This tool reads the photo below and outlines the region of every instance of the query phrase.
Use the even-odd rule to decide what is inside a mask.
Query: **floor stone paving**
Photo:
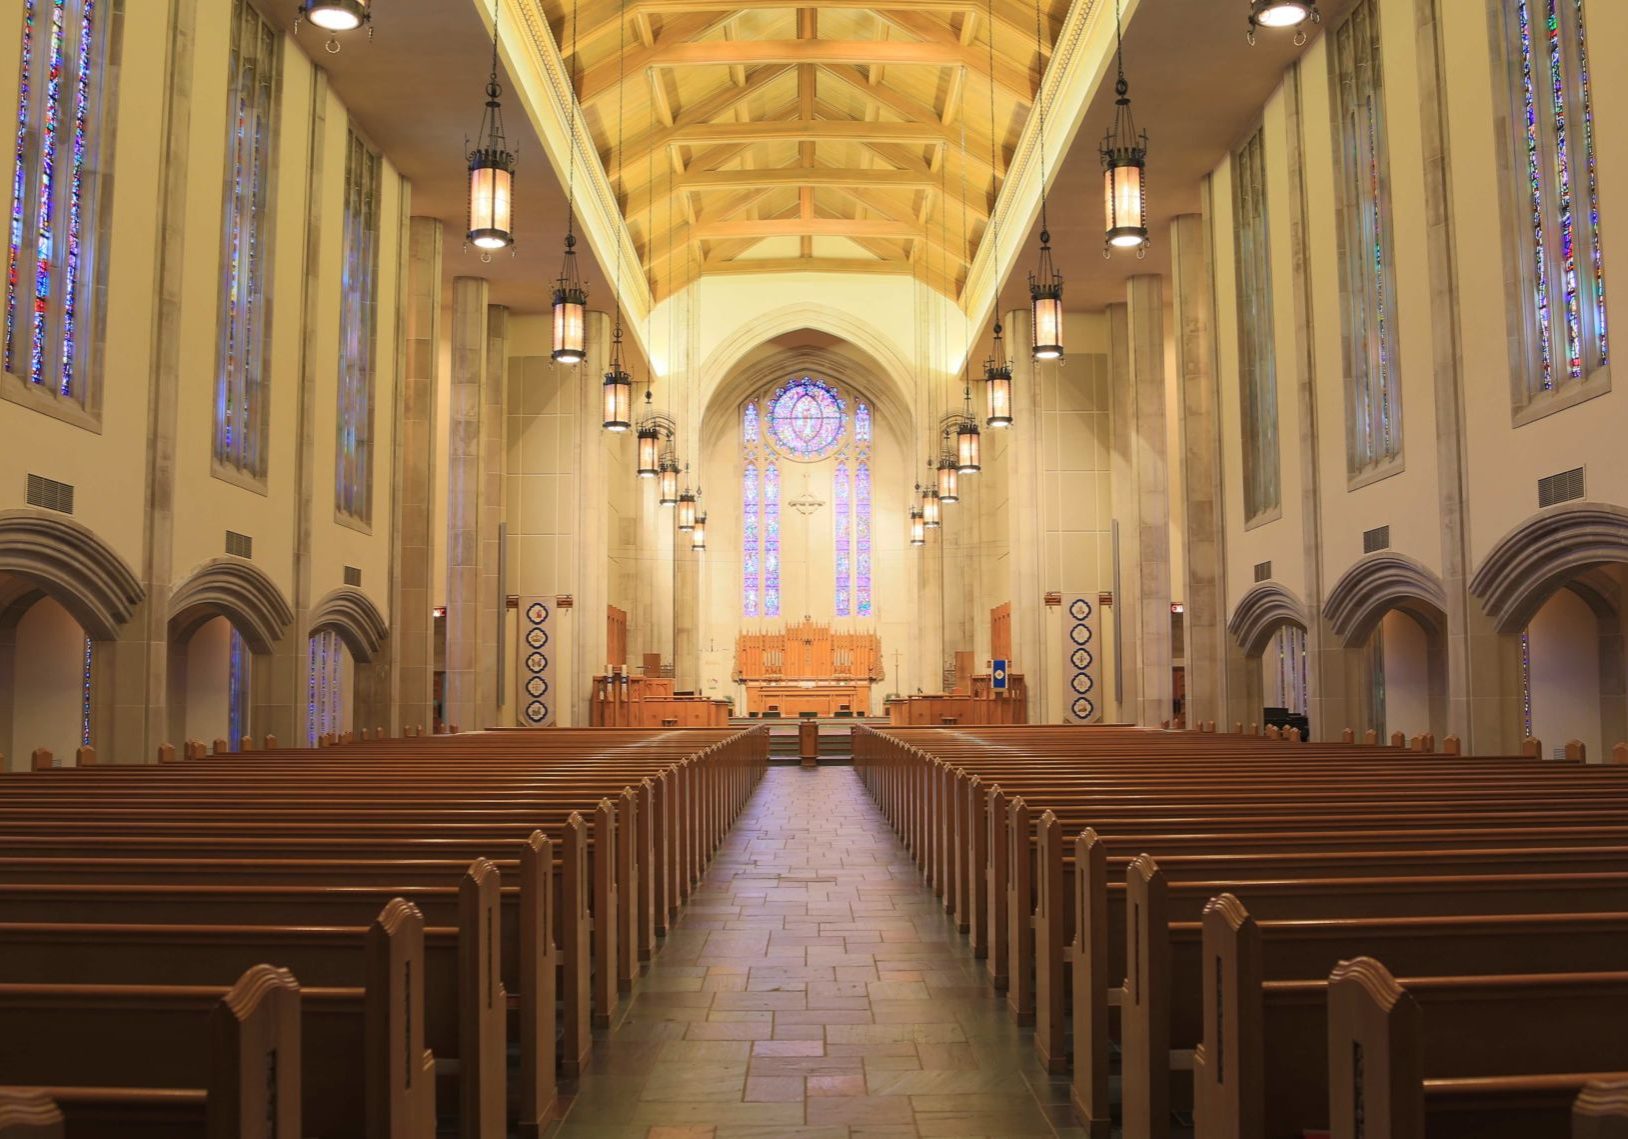
[[[597,1039],[591,1069],[568,1092],[556,1139],[744,1139],[760,1137],[863,1139],[902,1136],[1080,1136],[1067,1105],[1067,1081],[1046,1075],[1033,1060],[1032,1032],[1019,1029],[879,812],[850,766],[772,767],[613,1027]]]

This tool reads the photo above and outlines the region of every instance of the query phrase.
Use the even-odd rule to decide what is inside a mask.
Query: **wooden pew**
[[[0,1099],[52,1100],[63,1119],[62,1133],[69,1139],[268,1139],[301,1134],[302,1090],[301,990],[289,972],[258,964],[227,990],[148,990],[151,1009],[133,1008],[128,1018],[112,1007],[98,1009],[91,994],[68,987],[13,994],[19,986],[0,985],[0,1001],[7,1007],[26,1007],[29,1020],[40,1020],[38,1035],[19,1041],[1,1033],[6,1079],[25,1079],[36,1066],[52,1073],[45,1081],[0,1086]],[[115,1047],[122,1041],[102,1039],[99,1032],[114,1024],[126,1034],[120,1066],[106,1084],[72,1082],[95,1077],[86,1061],[97,1054],[86,1049],[89,1039]],[[72,1013],[59,1020],[38,1015],[54,998],[71,1007]],[[155,1048],[142,1023],[162,1026],[166,1048]],[[74,1030],[88,1026],[99,1035],[81,1038]],[[149,1086],[140,1078],[149,1071],[159,1077]],[[36,1050],[57,1049],[53,1058],[35,1054]],[[12,1057],[22,1057],[30,1066],[13,1065]]]
[[[1574,1101],[1591,1082],[1623,1079],[1628,1065],[1628,1035],[1621,1030],[1628,1015],[1628,973],[1513,974],[1398,979],[1371,957],[1341,962],[1324,982],[1291,982],[1317,995],[1326,994],[1329,1127],[1333,1139],[1382,1136],[1398,1139],[1531,1139],[1567,1133]],[[1307,1072],[1314,1086],[1320,1073]]]
[[[1191,1011],[1202,1008],[1201,1037],[1194,1063],[1198,1134],[1206,1139],[1242,1139],[1247,1136],[1289,1134],[1322,1127],[1328,1121],[1326,1100],[1294,1077],[1302,1069],[1319,1070],[1326,1064],[1326,1011],[1301,990],[1271,986],[1274,981],[1315,980],[1355,953],[1380,952],[1397,967],[1416,976],[1445,976],[1461,972],[1545,973],[1615,969],[1623,966],[1628,935],[1628,913],[1518,915],[1257,921],[1236,897],[1224,893],[1206,905],[1200,931],[1188,923],[1172,923],[1171,1044],[1191,1043]],[[1317,1056],[1296,1056],[1296,1049],[1310,1049]]]
[[[456,958],[457,929],[425,931],[421,914],[410,904],[394,898],[368,927],[266,926],[131,926],[7,923],[0,926],[0,977],[21,984],[168,985],[215,984],[237,976],[258,961],[272,959],[325,990],[360,986],[364,992],[362,1050],[359,1058],[365,1071],[363,1112],[369,1134],[430,1139],[435,1128],[434,1055],[425,1046],[426,1004],[447,1006],[444,1016],[456,1017],[456,993],[426,1001],[426,980],[437,972],[426,965],[426,935],[443,942],[442,955]],[[316,1116],[324,1085],[338,1085],[329,1099],[353,1101],[354,1066],[336,1070],[316,1069],[304,1079],[306,1107]],[[326,1005],[307,1005],[305,1010],[330,1013]],[[311,1029],[331,1030],[331,1017]],[[307,1046],[308,1060],[320,1054]]]

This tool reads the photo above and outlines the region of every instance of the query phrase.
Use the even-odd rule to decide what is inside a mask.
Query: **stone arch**
[[[330,592],[317,602],[310,614],[310,633],[330,630],[337,633],[357,663],[373,662],[389,632],[388,625],[371,599],[361,589],[345,586]]]
[[[1292,624],[1303,630],[1309,628],[1306,606],[1294,593],[1279,583],[1269,581],[1256,584],[1240,598],[1228,623],[1228,630],[1246,657],[1254,658],[1262,655],[1275,632],[1285,624]]]
[[[698,407],[707,409],[716,397],[718,390],[733,379],[738,366],[756,349],[782,335],[807,330],[828,334],[851,345],[872,363],[873,390],[877,402],[895,401],[907,409],[913,405],[911,394],[897,378],[916,375],[918,368],[900,354],[892,342],[874,325],[836,307],[799,302],[755,316],[714,347],[702,363],[699,373]]]
[[[207,562],[171,594],[169,626],[172,642],[184,642],[199,625],[216,616],[225,616],[242,636],[252,651],[258,654],[271,654],[293,619],[292,609],[276,585],[264,571],[250,562],[235,558],[223,557]]]
[[[94,640],[112,640],[146,595],[135,573],[111,547],[86,526],[68,518],[30,510],[0,511],[0,575],[11,575],[61,602]],[[10,600],[14,604],[34,591],[26,588]]]
[[[807,374],[836,382],[850,391],[862,393],[870,404],[878,429],[890,432],[902,446],[911,436],[909,407],[900,401],[898,391],[877,372],[875,364],[857,352],[834,347],[774,350],[742,359],[727,378],[714,386],[702,412],[701,437],[704,448],[709,437],[733,424],[740,404],[754,392],[795,375]]]
[[[1439,578],[1423,564],[1408,556],[1391,551],[1383,551],[1364,557],[1351,566],[1338,580],[1326,596],[1323,609],[1333,631],[1347,648],[1363,645],[1388,610],[1396,609],[1408,613],[1434,638],[1445,633],[1446,591]]]
[[[1517,634],[1555,591],[1590,568],[1613,563],[1628,563],[1628,508],[1597,502],[1575,502],[1545,509],[1518,524],[1495,544],[1471,579],[1470,592],[1481,600],[1483,609],[1501,634]]]

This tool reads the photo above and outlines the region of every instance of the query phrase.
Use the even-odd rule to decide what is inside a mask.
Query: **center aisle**
[[[568,1103],[558,1139],[742,1139],[746,1137],[1075,1136],[1064,1078],[1047,1077],[1033,1059],[1032,1033],[1016,1028],[999,999],[850,767],[773,767],[769,771],[614,1028],[596,1042],[591,1068]]]

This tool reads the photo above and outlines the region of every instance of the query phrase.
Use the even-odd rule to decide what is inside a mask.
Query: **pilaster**
[[[1127,282],[1127,322],[1133,429],[1131,460],[1135,482],[1135,517],[1137,560],[1122,573],[1122,580],[1135,576],[1138,588],[1134,625],[1139,662],[1137,721],[1152,727],[1172,718],[1171,590],[1163,306],[1163,278],[1141,273]]]
[[[444,720],[465,729],[482,728],[478,687],[481,567],[480,562],[480,488],[484,480],[481,421],[487,366],[488,283],[481,278],[456,277],[452,289],[451,362],[448,441],[447,568],[447,595]]]

